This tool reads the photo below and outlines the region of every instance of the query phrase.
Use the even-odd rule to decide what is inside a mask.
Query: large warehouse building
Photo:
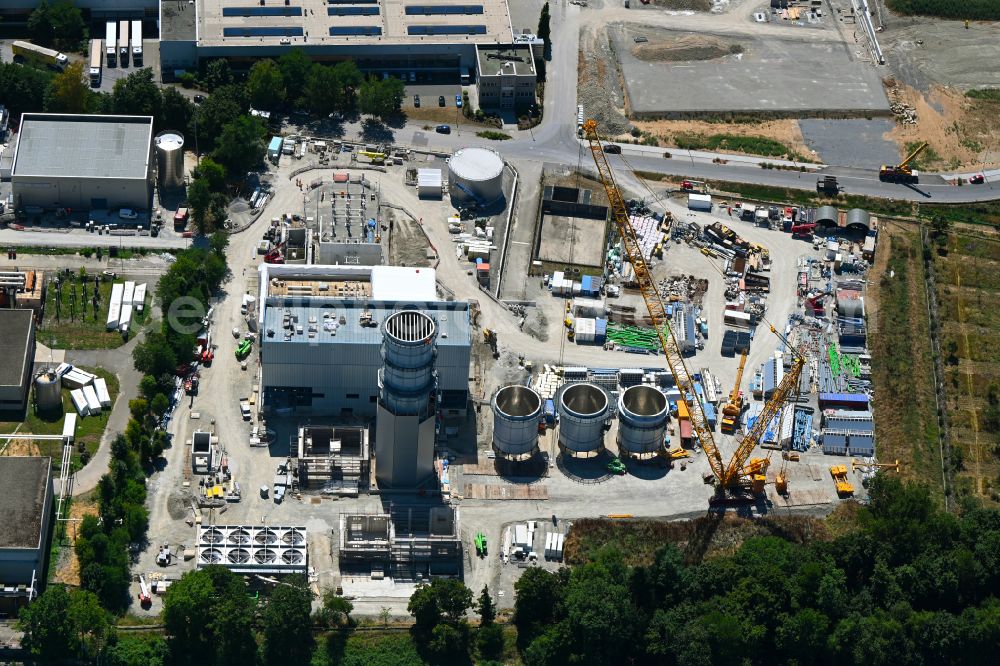
[[[27,113],[23,115],[12,165],[12,187],[15,207],[95,209],[114,209],[123,207],[142,210],[150,208],[153,175],[153,117],[129,116],[76,115]]]
[[[436,375],[435,403],[441,416],[461,416],[466,408],[471,344],[470,308],[467,302],[441,301],[437,298],[434,269],[381,266],[260,265],[260,288],[257,318],[261,341],[262,394],[264,411],[332,416],[373,421],[378,413],[383,341],[382,323],[394,312],[411,309],[426,314],[436,323],[436,354],[432,364]]]
[[[5,309],[0,309],[0,359],[4,359],[0,364],[0,412],[17,412],[23,410],[27,404],[30,389],[31,371],[33,366],[35,351],[35,324],[33,311],[29,309]]]
[[[38,594],[44,584],[51,531],[53,488],[50,457],[0,456],[0,486],[3,490],[0,509],[4,517],[0,524],[0,612],[12,616],[17,608]]]

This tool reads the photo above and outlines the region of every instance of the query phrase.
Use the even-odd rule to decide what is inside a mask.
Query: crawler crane
[[[804,356],[770,325],[770,330],[782,340],[793,355],[791,369],[783,378],[748,433],[741,438],[734,453],[728,463],[724,462],[707,421],[701,403],[695,396],[693,376],[687,367],[673,332],[669,327],[665,306],[643,253],[635,230],[632,225],[624,199],[618,187],[597,131],[597,122],[591,119],[583,124],[584,134],[589,144],[599,177],[608,195],[612,216],[648,311],[666,358],[667,363],[688,413],[694,438],[706,454],[722,500],[726,495],[741,496],[749,490],[756,494],[763,493],[769,458],[749,458],[769,423],[796,387],[804,362]]]

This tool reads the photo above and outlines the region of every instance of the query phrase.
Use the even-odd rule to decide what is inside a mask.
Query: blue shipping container
[[[831,407],[842,407],[853,410],[867,410],[869,403],[868,396],[864,394],[830,393],[820,393],[819,398],[819,408],[824,409]]]

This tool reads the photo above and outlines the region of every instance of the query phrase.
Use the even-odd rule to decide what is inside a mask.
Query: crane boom
[[[715,443],[701,404],[696,395],[693,383],[693,376],[687,368],[674,335],[668,324],[665,307],[649,267],[641,250],[641,246],[631,222],[625,202],[615,182],[614,176],[598,136],[596,120],[587,120],[583,125],[600,179],[608,195],[612,216],[622,240],[626,254],[632,266],[650,317],[666,357],[667,363],[689,415],[693,433],[702,449],[706,452],[710,466],[716,478],[721,481],[725,480],[726,469],[719,450]]]
[[[897,168],[902,169],[906,169],[913,160],[927,148],[929,144],[926,142],[924,142],[915,149],[899,164]]]
[[[755,491],[762,492],[767,460],[753,460],[750,465],[745,465],[770,421],[798,383],[805,358],[771,325],[770,330],[782,340],[795,355],[791,371],[785,375],[752,428],[740,442],[728,465],[723,460],[693,386],[693,376],[687,367],[675,337],[668,324],[666,309],[644,256],[624,200],[618,187],[597,131],[597,122],[591,119],[585,122],[583,128],[590,147],[599,177],[608,195],[612,216],[622,240],[625,252],[632,266],[649,314],[667,360],[667,364],[689,414],[694,435],[705,452],[720,489],[730,490],[742,487],[745,478],[749,476]]]
[[[729,397],[728,403],[724,405],[722,410],[723,416],[721,428],[724,433],[732,433],[735,429],[737,421],[742,411],[742,401],[740,393],[740,388],[743,374],[748,354],[748,350],[744,349],[741,355],[740,361],[733,389]]]

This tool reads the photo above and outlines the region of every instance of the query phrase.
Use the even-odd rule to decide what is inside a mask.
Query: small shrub
[[[511,136],[505,133],[497,131],[489,130],[485,130],[483,131],[477,132],[477,136],[481,138],[498,141],[507,140],[512,138]]]

